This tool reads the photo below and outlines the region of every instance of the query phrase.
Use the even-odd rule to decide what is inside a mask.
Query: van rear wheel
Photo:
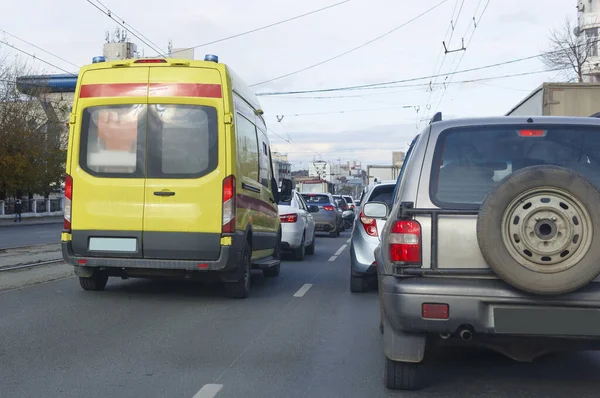
[[[108,275],[99,271],[95,271],[91,277],[79,277],[79,281],[81,286],[83,290],[90,291],[100,291],[104,290],[107,284],[108,279]]]
[[[225,292],[227,297],[234,298],[244,298],[248,297],[250,289],[251,269],[251,251],[250,247],[247,242],[243,253],[242,262],[240,266],[242,269],[242,277],[238,281],[234,282],[225,282]]]

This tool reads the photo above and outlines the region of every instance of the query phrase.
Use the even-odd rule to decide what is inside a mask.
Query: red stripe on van
[[[82,85],[80,89],[80,98],[109,97],[140,96],[147,96],[148,84],[146,83],[117,83],[115,84],[92,84]]]
[[[194,97],[217,98],[222,98],[222,94],[221,85],[217,84],[207,84],[185,83],[150,83],[149,92],[149,97]]]

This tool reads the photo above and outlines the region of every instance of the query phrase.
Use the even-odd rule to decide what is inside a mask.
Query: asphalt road
[[[33,245],[39,244],[58,243],[60,242],[60,235],[63,227],[62,223],[42,224],[25,224],[21,225],[17,223],[18,225],[0,228],[0,249],[3,249],[13,247]]]
[[[319,238],[315,255],[302,262],[284,261],[280,278],[264,279],[258,270],[253,276],[251,297],[245,300],[226,299],[218,285],[209,286],[193,283],[111,279],[105,292],[83,292],[74,278],[0,293],[0,395],[8,397],[182,397],[186,398],[227,397],[449,397],[597,397],[599,389],[600,353],[555,354],[532,364],[520,364],[488,352],[440,352],[429,359],[428,366],[433,384],[420,392],[408,393],[390,392],[383,387],[383,358],[378,323],[377,293],[350,294],[348,284],[348,247],[337,258],[332,257],[350,238],[346,232],[341,238]]]

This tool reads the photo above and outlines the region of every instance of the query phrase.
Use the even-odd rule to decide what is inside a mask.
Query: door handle
[[[175,194],[175,192],[169,191],[157,191],[153,193],[155,194],[153,195],[158,196],[174,196]]]

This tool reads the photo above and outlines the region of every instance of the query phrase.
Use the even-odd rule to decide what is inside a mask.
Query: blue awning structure
[[[66,93],[75,92],[78,76],[77,72],[73,74],[39,75],[24,76],[18,77],[16,82],[17,88],[21,93],[28,94],[36,94],[34,93],[42,88],[45,92],[54,93]]]

